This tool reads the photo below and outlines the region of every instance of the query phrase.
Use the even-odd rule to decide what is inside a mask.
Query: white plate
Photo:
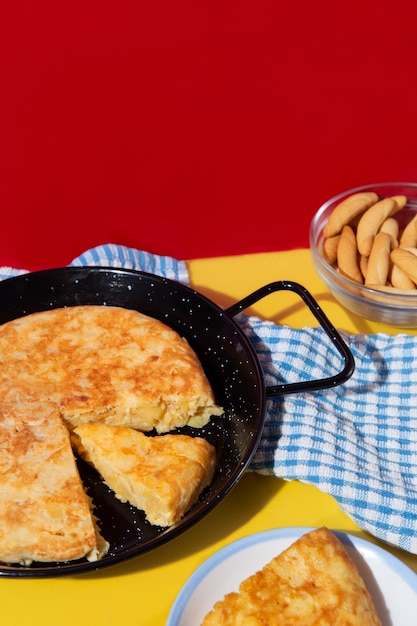
[[[172,608],[166,626],[198,626],[217,600],[222,599],[225,594],[238,589],[240,582],[261,568],[275,556],[291,545],[295,540],[312,529],[305,527],[294,527],[261,532],[238,540],[227,546],[212,556],[197,569],[181,590]],[[369,542],[349,534],[335,532],[355,562],[373,598],[383,626],[415,626],[417,622],[417,575],[401,561],[383,549]]]

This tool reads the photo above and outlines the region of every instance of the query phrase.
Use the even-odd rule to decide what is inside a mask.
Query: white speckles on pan
[[[141,512],[117,500],[88,465],[79,460],[80,473],[93,501],[103,534],[110,543],[110,552],[103,560],[96,563],[80,562],[68,564],[35,564],[26,573],[20,568],[0,568],[0,575],[33,576],[53,576],[100,568],[146,552],[174,537],[206,515],[228,492],[238,480],[251,460],[262,431],[265,407],[265,391],[262,373],[253,348],[237,323],[219,307],[203,296],[183,285],[149,274],[129,270],[94,267],[71,267],[31,273],[0,282],[0,323],[38,311],[58,307],[88,304],[119,306],[138,310],[159,319],[173,328],[186,339],[197,353],[213,389],[218,403],[224,407],[225,415],[214,418],[202,429],[185,428],[184,432],[205,437],[215,445],[218,459],[216,473],[212,484],[202,495],[199,501],[176,526],[164,529],[150,525]]]
[[[203,430],[184,429],[184,432],[206,436],[217,449],[217,467],[213,481],[196,504],[177,525],[166,529],[154,527],[147,523],[139,512],[120,502],[109,492],[91,469],[80,464],[82,478],[92,497],[102,526],[103,534],[110,543],[110,554],[97,563],[80,562],[67,564],[35,564],[30,568],[0,566],[0,576],[55,576],[102,568],[153,549],[174,537],[201,519],[223,498],[239,479],[250,462],[261,437],[267,399],[285,393],[320,389],[342,383],[352,374],[354,367],[352,355],[320,308],[304,287],[290,281],[277,281],[260,288],[224,311],[204,296],[179,283],[139,271],[96,267],[69,267],[16,276],[0,282],[0,323],[41,310],[83,304],[120,306],[136,310],[159,319],[185,337],[198,355],[216,396],[217,403],[224,407],[225,415],[213,418]],[[232,319],[235,315],[274,291],[282,289],[294,291],[307,304],[342,356],[345,367],[338,374],[320,380],[304,381],[266,388],[256,352],[241,327]]]

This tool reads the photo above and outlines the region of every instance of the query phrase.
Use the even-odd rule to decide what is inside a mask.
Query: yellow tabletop
[[[101,626],[161,626],[165,624],[171,607],[182,586],[197,567],[213,553],[227,544],[246,535],[274,528],[293,526],[325,526],[359,535],[380,545],[401,559],[417,573],[417,557],[377,541],[362,531],[342,512],[334,499],[316,488],[294,481],[286,482],[276,478],[247,473],[222,502],[200,522],[175,539],[151,552],[126,562],[97,572],[53,579],[0,579],[0,620],[6,626],[72,626],[76,625]],[[303,284],[317,300],[336,328],[353,333],[371,333],[380,331],[395,334],[399,329],[362,320],[344,310],[332,297],[312,267],[308,249],[189,261],[190,278],[193,287],[225,308],[264,284],[277,280],[292,280]],[[296,328],[317,325],[312,315],[294,294],[286,291],[272,294],[246,311]]]

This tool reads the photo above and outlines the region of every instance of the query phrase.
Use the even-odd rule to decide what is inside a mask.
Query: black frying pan
[[[110,552],[101,560],[92,564],[85,559],[66,563],[35,563],[29,567],[0,565],[0,576],[29,577],[55,576],[99,569],[145,553],[180,534],[207,514],[234,486],[250,463],[261,437],[264,422],[266,399],[271,396],[332,387],[346,381],[354,371],[354,360],[349,350],[311,295],[298,283],[279,281],[265,286],[225,310],[192,289],[179,283],[147,273],[132,270],[96,267],[67,267],[24,274],[0,282],[0,323],[39,311],[61,307],[87,304],[120,306],[136,310],[159,319],[185,337],[198,355],[214,391],[217,402],[225,408],[225,415],[214,419],[202,430],[183,428],[183,432],[205,436],[216,448],[218,457],[217,470],[210,488],[205,491],[198,502],[179,523],[166,529],[151,526],[140,511],[117,500],[90,466],[79,459],[79,469],[88,493],[92,496],[103,536],[110,542]],[[280,290],[295,291],[310,309],[340,354],[343,365],[339,373],[319,380],[266,387],[256,353],[250,342],[233,317],[268,294]]]

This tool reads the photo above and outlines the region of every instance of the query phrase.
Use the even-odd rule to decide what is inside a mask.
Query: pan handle
[[[270,397],[275,396],[292,393],[317,390],[334,387],[344,382],[350,378],[354,372],[355,366],[353,355],[348,347],[311,294],[301,285],[292,281],[277,281],[268,284],[253,292],[227,309],[226,311],[230,316],[234,316],[261,299],[274,292],[284,290],[293,291],[303,300],[328,336],[342,357],[344,364],[343,370],[335,375],[319,379],[301,382],[289,383],[273,386],[266,387],[266,395]]]

